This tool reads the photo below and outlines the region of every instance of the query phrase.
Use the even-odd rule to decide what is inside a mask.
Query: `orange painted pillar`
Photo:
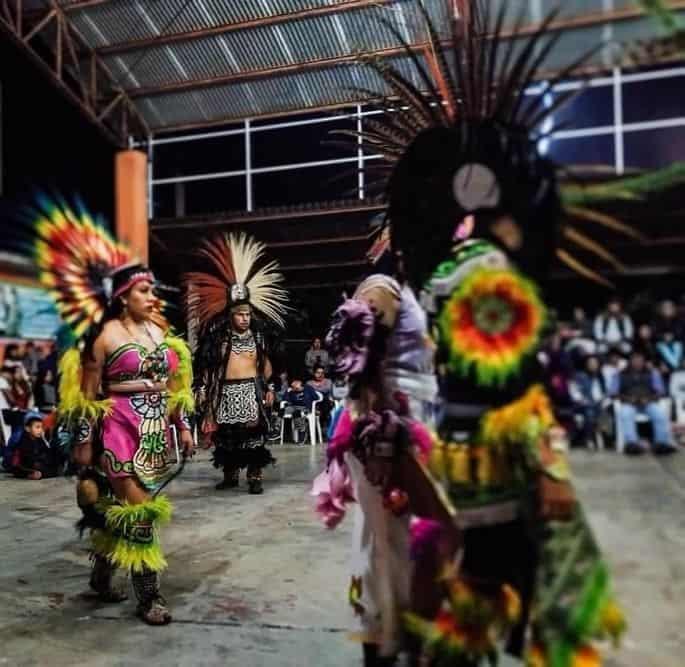
[[[117,238],[131,248],[135,257],[144,263],[148,264],[148,243],[149,229],[147,211],[147,157],[144,152],[133,150],[125,150],[117,153],[115,159],[115,229]]]

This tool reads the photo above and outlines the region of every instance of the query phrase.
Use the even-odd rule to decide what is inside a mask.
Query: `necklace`
[[[143,328],[142,330],[145,335],[152,344],[152,349],[148,349],[146,346],[141,343],[139,336],[141,332],[140,326],[136,326],[138,335],[137,337],[129,328],[122,318],[121,324],[132,339],[150,352],[157,348],[158,344],[153,337],[150,332],[147,322],[143,322]]]
[[[252,332],[249,330],[243,333],[232,331],[231,336],[231,352],[234,354],[239,355],[243,353],[254,353],[256,350],[256,343]]]

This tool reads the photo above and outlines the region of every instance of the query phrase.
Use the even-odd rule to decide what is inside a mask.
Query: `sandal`
[[[172,616],[168,608],[165,599],[159,595],[155,598],[147,602],[139,604],[137,608],[137,614],[146,624],[154,626],[161,626],[169,624],[172,620]]]

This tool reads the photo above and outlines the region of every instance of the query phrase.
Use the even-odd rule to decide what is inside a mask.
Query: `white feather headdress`
[[[283,328],[285,324],[283,318],[288,309],[287,305],[288,295],[282,286],[284,278],[276,261],[263,262],[266,248],[264,244],[241,232],[219,235],[204,242],[198,252],[200,256],[210,260],[214,272],[190,272],[185,274],[183,280],[186,297],[186,305],[189,319],[198,321],[201,328],[210,320],[230,306],[248,303],[264,317]]]

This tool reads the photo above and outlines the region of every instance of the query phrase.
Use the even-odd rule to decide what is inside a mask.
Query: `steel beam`
[[[152,230],[156,231],[165,230],[204,229],[234,225],[239,224],[243,225],[261,222],[282,222],[288,220],[300,220],[308,218],[379,212],[385,210],[386,206],[384,203],[371,200],[360,202],[356,199],[354,204],[348,203],[343,203],[324,208],[317,208],[299,209],[301,208],[264,210],[251,213],[227,214],[223,217],[218,215],[198,217],[184,220],[164,219],[152,220],[150,224]]]
[[[106,4],[111,2],[111,0],[77,0],[77,1],[66,4],[62,7],[65,12],[72,12]]]
[[[295,271],[307,271],[311,270],[324,269],[328,270],[333,269],[359,268],[368,266],[368,261],[364,260],[351,260],[353,261],[320,263],[300,264],[280,266],[280,271],[285,273]]]
[[[14,0],[14,16],[8,4],[3,2],[4,14],[0,13],[0,27],[10,38],[49,79],[54,87],[64,96],[113,143],[122,147],[126,146],[128,116],[135,116],[141,135],[149,135],[150,131],[144,119],[125,93],[117,84],[106,64],[87,44],[83,38],[69,21],[57,0],[48,0],[48,10],[40,14],[24,12],[22,0]],[[48,35],[45,30],[55,20],[57,29],[51,33],[53,41],[44,40],[52,54],[50,62],[38,53],[29,42],[34,41],[40,35]],[[104,122],[116,104],[121,104],[122,110],[121,122]],[[98,77],[106,81],[107,99],[99,100],[97,95],[98,87]],[[81,62],[89,63],[88,85],[82,71]],[[32,18],[27,20],[29,13]]]
[[[224,75],[147,87],[130,88],[125,91],[133,98],[156,96],[183,91],[234,84],[283,76],[289,74],[297,74],[345,64],[355,64],[363,57],[374,57],[387,58],[405,55],[407,50],[403,47],[389,47],[360,54],[351,54],[344,56],[338,56],[266,68],[233,74]],[[426,43],[410,47],[418,51],[427,47]]]

